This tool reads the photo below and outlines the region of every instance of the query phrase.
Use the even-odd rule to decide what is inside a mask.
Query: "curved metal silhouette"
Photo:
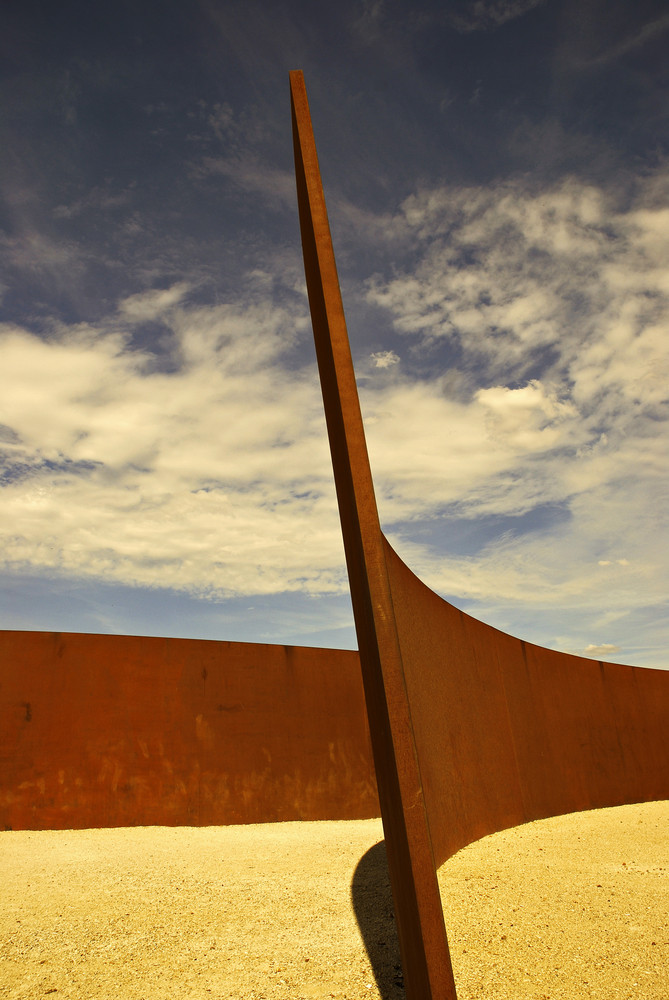
[[[305,271],[352,598],[407,996],[416,1000],[455,1000],[455,989],[435,869],[456,850],[483,835],[533,819],[587,808],[669,797],[669,757],[666,735],[669,712],[669,672],[595,662],[527,644],[462,614],[420,582],[395,553],[381,533],[303,75],[299,70],[290,74],[297,191]]]

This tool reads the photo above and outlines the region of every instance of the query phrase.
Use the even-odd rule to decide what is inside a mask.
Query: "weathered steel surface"
[[[296,820],[365,818],[379,815],[358,658],[355,652],[255,644],[121,636],[12,632],[0,632],[0,829],[46,829],[148,825],[204,825]]]
[[[306,277],[352,597],[407,995],[412,1000],[454,1000],[455,992],[434,867],[470,841],[524,821],[577,810],[669,796],[669,672],[599,663],[527,644],[462,614],[423,585],[400,559],[381,534],[303,76],[298,72],[290,73],[299,215]]]
[[[365,693],[407,996],[424,999],[456,997],[426,812],[385,557],[329,227],[302,72],[293,72],[290,76],[298,203],[307,286],[325,409],[360,655]]]
[[[532,645],[480,622],[458,610],[426,587],[405,565],[384,538],[384,545],[436,865],[475,839],[527,821],[584,809],[669,798],[669,672],[595,661]]]

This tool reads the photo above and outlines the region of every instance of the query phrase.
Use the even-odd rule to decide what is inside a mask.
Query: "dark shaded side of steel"
[[[301,71],[290,75],[298,204],[306,276],[357,634],[407,996],[412,1000],[452,1000],[456,997],[435,869],[454,852],[479,837],[533,819],[585,809],[669,797],[669,672],[602,663],[528,644],[462,614],[419,581],[388,544],[380,528],[304,81]]]

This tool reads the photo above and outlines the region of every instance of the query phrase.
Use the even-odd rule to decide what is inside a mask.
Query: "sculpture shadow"
[[[379,992],[383,1000],[402,1000],[405,996],[403,976],[386,852],[385,841],[380,841],[365,853],[356,867],[351,884],[352,905]]]

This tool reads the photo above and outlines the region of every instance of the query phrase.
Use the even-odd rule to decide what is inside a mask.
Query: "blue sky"
[[[304,284],[293,178],[288,71],[305,72],[383,526],[401,557],[438,592],[480,619],[542,645],[624,662],[665,667],[667,642],[667,431],[669,14],[664,2],[514,0],[290,2],[6,3],[0,14],[2,61],[0,285],[1,627],[165,635],[352,647],[356,646]]]

